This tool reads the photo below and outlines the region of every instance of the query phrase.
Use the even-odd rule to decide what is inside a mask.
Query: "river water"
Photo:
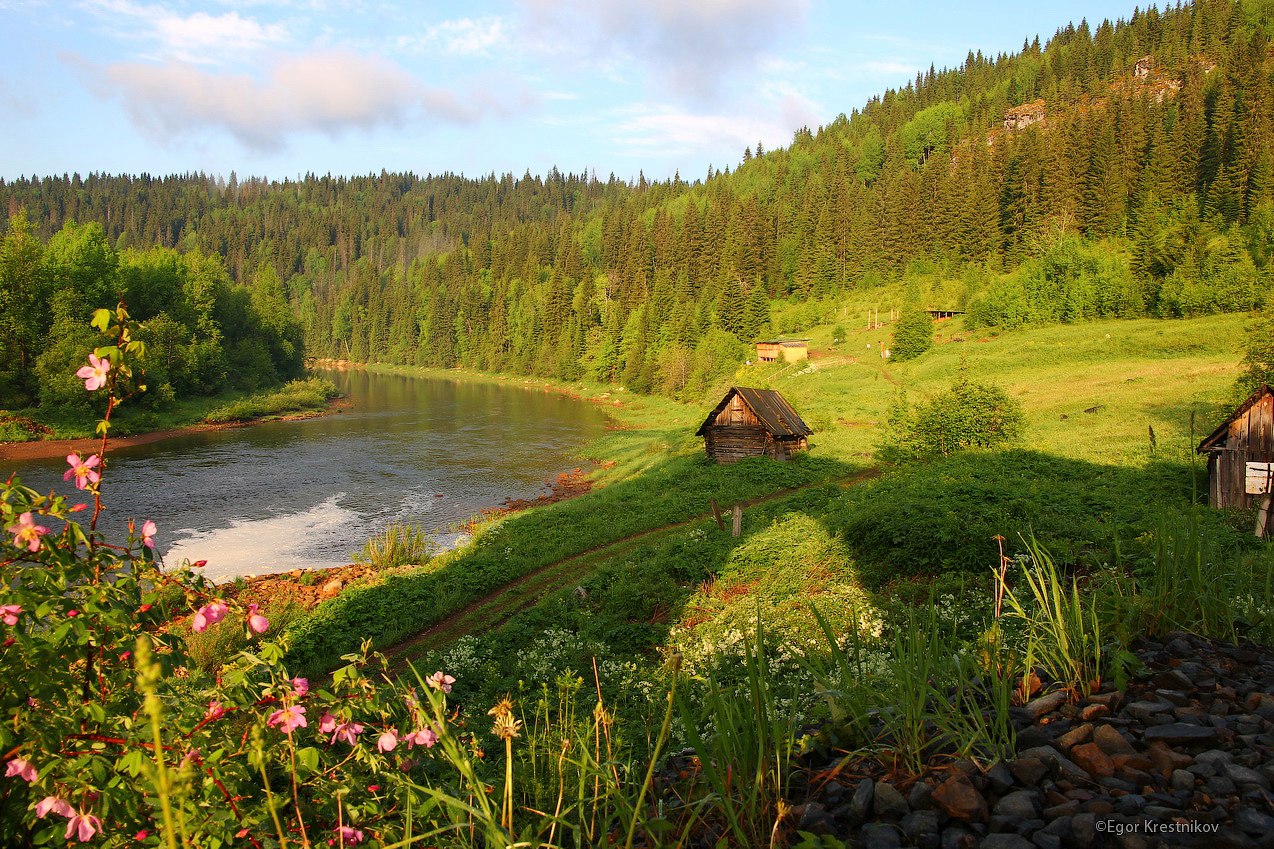
[[[348,407],[328,416],[188,435],[113,452],[103,491],[108,508],[99,527],[119,531],[130,517],[158,523],[157,548],[170,566],[185,558],[209,561],[203,572],[211,579],[347,564],[370,537],[392,522],[414,523],[435,532],[442,545],[455,541],[455,525],[508,498],[531,498],[546,491],[545,481],[580,464],[578,448],[605,429],[605,414],[594,406],[538,389],[351,371],[323,373],[347,395]],[[61,481],[65,459],[0,464],[3,476],[16,469],[25,484],[44,492],[74,493],[73,484]]]

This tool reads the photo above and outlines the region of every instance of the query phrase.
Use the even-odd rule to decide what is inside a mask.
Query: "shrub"
[[[904,361],[918,357],[932,346],[933,324],[931,316],[920,308],[908,308],[903,310],[894,333],[891,354],[894,359]]]
[[[998,448],[1013,444],[1021,438],[1025,422],[1021,404],[999,387],[972,382],[963,374],[951,388],[935,397],[922,407],[909,408],[903,397],[890,413],[890,444],[885,446],[884,458],[896,460],[932,456],[947,456],[971,448]]]

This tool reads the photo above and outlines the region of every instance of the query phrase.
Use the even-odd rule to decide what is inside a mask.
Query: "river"
[[[603,431],[607,419],[598,407],[536,388],[350,371],[322,373],[346,394],[347,408],[318,418],[187,435],[112,452],[103,492],[108,508],[99,527],[120,532],[129,518],[154,520],[158,524],[157,549],[170,566],[184,558],[209,561],[203,573],[216,581],[244,575],[341,565],[351,562],[369,537],[393,522],[415,523],[435,533],[443,546],[456,540],[456,525],[507,498],[531,498],[546,491],[545,481],[580,464],[578,449]],[[74,493],[73,484],[61,482],[65,460],[5,462],[0,472],[17,471],[23,483],[44,492]]]

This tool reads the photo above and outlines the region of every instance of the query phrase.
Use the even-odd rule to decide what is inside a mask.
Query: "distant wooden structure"
[[[762,362],[775,362],[780,360],[790,363],[808,359],[808,340],[771,340],[767,341],[757,341],[756,346],[758,360]]]
[[[704,437],[706,454],[720,463],[732,463],[747,457],[763,456],[782,461],[790,459],[796,452],[809,449],[807,438],[813,432],[780,393],[774,390],[739,387],[732,387],[706,418],[695,434]]]
[[[1249,486],[1249,465],[1268,470],[1274,459],[1274,390],[1267,383],[1255,391],[1220,425],[1199,444],[1197,451],[1208,456],[1209,505],[1218,508],[1247,508],[1258,505],[1259,500],[1268,498],[1268,487],[1263,491],[1253,474],[1254,485]]]
[[[966,313],[962,310],[926,309],[924,311],[937,321],[942,321],[950,319],[957,315],[962,315]]]

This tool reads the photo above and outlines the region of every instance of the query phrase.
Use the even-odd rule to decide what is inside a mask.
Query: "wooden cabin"
[[[707,417],[695,434],[704,437],[706,454],[720,463],[732,463],[746,457],[763,456],[782,461],[788,460],[798,451],[809,449],[807,438],[813,432],[778,391],[740,387],[732,387]]]
[[[1268,464],[1274,461],[1274,390],[1267,384],[1262,386],[1247,399],[1197,447],[1198,452],[1208,456],[1209,505],[1216,508],[1251,508],[1259,496],[1250,492],[1248,486],[1249,464]]]
[[[966,314],[961,310],[935,309],[926,309],[925,312],[930,315],[932,319],[939,322],[951,319],[955,316]]]
[[[789,363],[808,359],[808,340],[770,340],[756,342],[758,360],[762,362],[775,362],[780,360]]]

